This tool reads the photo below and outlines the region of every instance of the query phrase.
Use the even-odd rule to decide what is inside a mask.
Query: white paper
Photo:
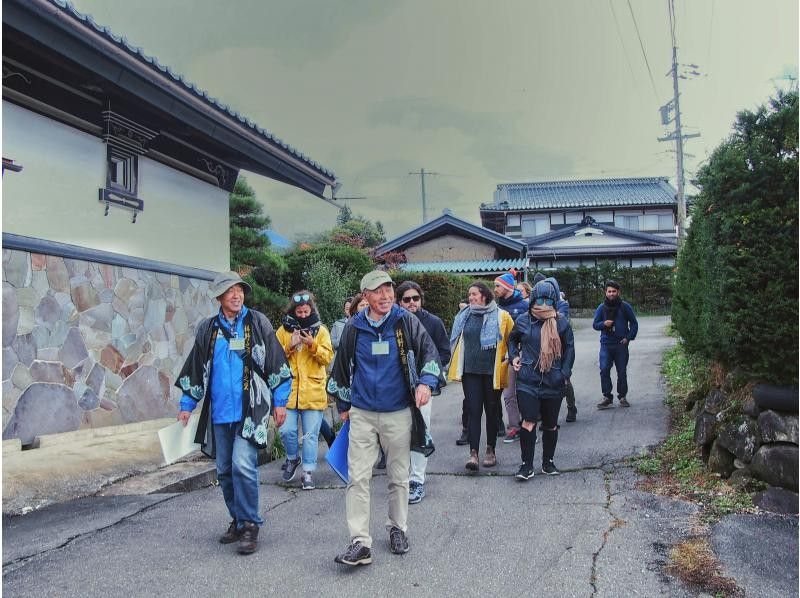
[[[201,445],[194,442],[195,435],[197,431],[199,418],[199,414],[192,414],[186,427],[179,421],[159,430],[158,433],[165,462],[165,464],[170,464],[196,450],[199,450]]]

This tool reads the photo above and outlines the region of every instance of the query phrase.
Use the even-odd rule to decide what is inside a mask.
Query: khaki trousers
[[[350,423],[348,457],[349,482],[346,491],[346,516],[351,542],[360,542],[367,547],[372,547],[372,538],[369,532],[370,514],[370,488],[373,466],[377,460],[379,443],[383,449],[387,460],[388,495],[389,501],[387,530],[393,526],[407,532],[407,526],[411,427],[411,415],[410,408],[388,413],[374,412],[352,407],[349,413]]]

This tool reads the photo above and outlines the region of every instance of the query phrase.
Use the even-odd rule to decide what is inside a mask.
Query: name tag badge
[[[373,341],[372,344],[372,355],[389,355],[389,343],[386,341]]]
[[[245,338],[232,338],[228,340],[229,344],[229,350],[234,351],[241,351],[245,350]]]

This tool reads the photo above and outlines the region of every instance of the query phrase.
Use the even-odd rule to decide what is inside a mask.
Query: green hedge
[[[673,311],[674,323],[690,351],[719,362],[731,369],[739,368],[753,379],[782,384],[798,384],[798,93],[782,93],[754,112],[744,111],[738,114],[733,135],[716,149],[707,164],[699,171],[698,184],[702,190],[694,205],[688,237],[679,254]]]
[[[663,265],[633,268],[619,267],[610,261],[591,268],[585,267],[560,269],[554,273],[544,272],[548,276],[552,275],[556,278],[572,309],[593,310],[604,300],[605,281],[612,279],[620,284],[622,298],[633,306],[636,312],[655,313],[669,313],[672,297],[673,266]]]
[[[442,319],[449,332],[454,318],[458,311],[458,304],[466,299],[468,287],[476,278],[467,276],[433,272],[423,273],[411,273],[400,271],[391,271],[390,275],[397,285],[407,280],[417,282],[423,290],[425,295],[424,308]]]

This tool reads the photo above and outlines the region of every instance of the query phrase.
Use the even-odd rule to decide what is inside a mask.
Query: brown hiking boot
[[[620,407],[630,407],[630,403],[627,401],[626,397],[619,397],[619,403]]]
[[[230,524],[228,530],[219,538],[219,542],[223,544],[229,544],[238,541],[240,537],[240,532],[237,527],[237,523],[234,519]]]
[[[485,467],[493,467],[497,464],[497,460],[494,447],[487,446],[485,456],[482,464]]]
[[[467,470],[475,472],[478,471],[479,466],[478,465],[478,451],[471,448],[470,453],[470,457],[468,461],[465,466]]]
[[[253,554],[257,549],[257,540],[259,528],[255,523],[249,522],[245,522],[243,525],[238,543],[237,550],[239,554]]]
[[[601,402],[597,404],[597,408],[600,409],[607,409],[613,406],[613,399],[608,397],[604,397],[604,398]]]

